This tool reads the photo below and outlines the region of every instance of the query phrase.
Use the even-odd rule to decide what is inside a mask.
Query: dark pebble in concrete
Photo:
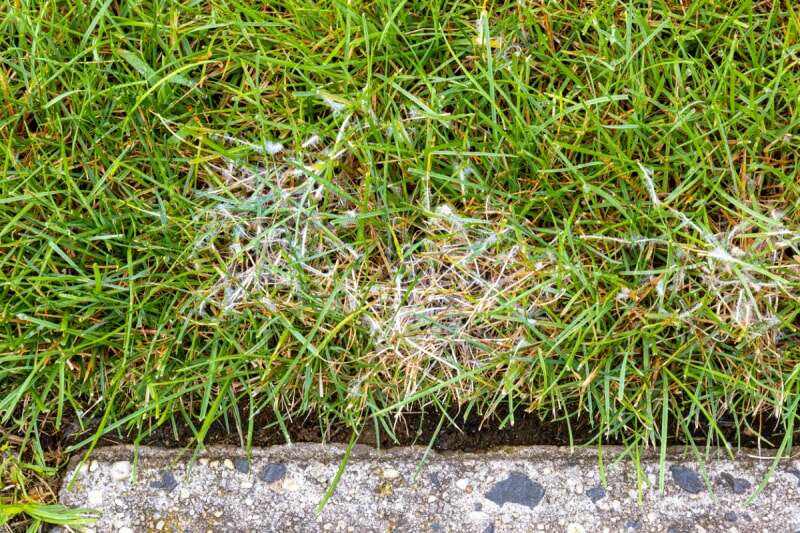
[[[751,483],[745,479],[735,477],[729,473],[725,472],[719,475],[719,480],[727,486],[732,491],[736,494],[744,494],[750,489]]]
[[[493,522],[492,522],[484,529],[483,533],[495,533],[495,526]]]
[[[272,483],[280,480],[284,478],[287,472],[287,469],[285,465],[280,463],[271,463],[262,468],[262,469],[258,476],[260,480],[268,483]]]
[[[600,500],[606,496],[606,491],[602,485],[598,485],[591,488],[586,491],[586,494],[593,503],[597,503]]]
[[[726,521],[731,522],[736,522],[737,518],[736,512],[728,511],[723,516]]]
[[[704,490],[704,485],[699,475],[693,469],[678,465],[670,465],[670,471],[673,479],[680,488],[692,494],[698,494]]]
[[[234,462],[234,466],[236,470],[240,472],[245,474],[249,473],[250,467],[250,462],[245,458],[237,458],[232,462]]]
[[[532,480],[525,474],[518,472],[512,472],[507,479],[499,482],[486,494],[486,498],[501,507],[504,503],[514,503],[533,508],[539,504],[544,495],[544,489],[540,484]]]
[[[641,522],[638,520],[630,520],[625,523],[625,526],[624,526],[626,530],[639,530],[641,527]]]
[[[172,491],[178,486],[178,482],[172,472],[163,469],[160,473],[161,479],[151,483],[150,486],[157,489],[162,489],[168,492]]]
[[[799,470],[795,468],[787,468],[787,470],[786,471],[796,477],[798,481],[798,485],[800,488],[800,470]]]

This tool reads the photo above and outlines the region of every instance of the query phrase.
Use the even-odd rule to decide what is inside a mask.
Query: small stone
[[[485,497],[499,506],[501,506],[506,503],[513,503],[527,506],[532,509],[538,505],[544,496],[545,490],[539,483],[532,480],[526,475],[520,472],[512,472],[506,479],[495,484]]]
[[[297,481],[291,478],[288,478],[283,481],[283,489],[287,491],[292,492],[299,490],[299,485]]]
[[[456,487],[460,489],[465,491],[469,488],[470,484],[469,480],[465,478],[460,478],[462,479],[458,479],[455,483]]]
[[[111,478],[117,481],[123,481],[129,479],[131,475],[131,465],[129,461],[116,461],[111,465],[110,472]]]
[[[89,471],[92,472],[96,471],[99,466],[98,462],[93,460],[90,464],[89,467]]]
[[[400,472],[395,469],[391,468],[388,468],[383,470],[382,475],[385,479],[396,479],[400,476]]]
[[[606,492],[605,488],[601,485],[596,485],[586,491],[586,494],[593,503],[596,503],[600,500],[606,496]]]
[[[218,518],[222,517],[223,513],[223,511],[219,510],[213,513],[214,516]]]
[[[209,464],[209,459],[205,457],[201,458],[198,461],[201,465],[206,466]]]
[[[572,523],[568,524],[566,529],[567,533],[585,533],[585,529],[581,524],[577,523]]]
[[[155,528],[156,530],[160,530],[159,531],[163,529],[165,524],[164,520],[160,520],[156,523]]]
[[[437,501],[437,498],[438,497],[430,495],[432,496],[428,496],[427,501],[429,504],[434,503]]]
[[[250,462],[245,458],[236,458],[233,463],[236,470],[244,474],[248,474],[250,470]]]
[[[324,530],[328,531],[334,528],[332,523],[325,523],[323,527]]]
[[[670,465],[670,471],[673,479],[681,489],[692,494],[698,494],[704,490],[704,485],[698,474],[692,469],[679,465]]]
[[[168,470],[162,470],[160,473],[160,480],[154,481],[149,485],[153,488],[165,490],[167,492],[171,492],[178,486],[178,482],[172,472]]]
[[[750,489],[751,483],[746,479],[735,477],[727,472],[723,472],[719,477],[720,482],[728,487],[733,492],[736,494],[744,494]]]
[[[279,463],[270,463],[263,467],[258,476],[259,480],[269,483],[273,483],[282,479],[286,476],[287,470],[286,465]]]
[[[234,462],[229,459],[224,459],[223,464],[223,465],[226,469],[233,470],[234,468]]]
[[[736,513],[732,511],[727,511],[729,512],[725,512],[723,516],[726,521],[731,522],[736,522],[737,518],[737,517]]]
[[[240,485],[243,489],[247,489],[252,488],[254,484],[252,480],[248,479],[246,479],[242,481]]]
[[[101,506],[103,502],[103,495],[102,491],[98,490],[90,490],[87,495],[87,505],[91,508],[95,508]]]
[[[657,522],[658,518],[655,512],[649,512],[646,516],[647,521],[651,523],[653,523]]]

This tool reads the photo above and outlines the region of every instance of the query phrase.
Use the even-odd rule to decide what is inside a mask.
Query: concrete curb
[[[249,459],[239,448],[212,447],[193,459],[186,451],[141,447],[135,457],[133,447],[121,446],[96,450],[89,465],[72,461],[60,492],[60,501],[69,506],[97,508],[103,515],[92,528],[97,531],[359,531],[472,531],[484,533],[506,531],[791,531],[800,530],[800,461],[782,459],[762,492],[755,491],[773,463],[769,454],[743,450],[732,460],[720,450],[712,450],[701,462],[683,448],[668,449],[663,494],[659,491],[659,461],[656,452],[640,458],[637,464],[625,457],[623,448],[604,446],[601,458],[595,450],[543,446],[501,449],[483,453],[435,453],[416,446],[379,451],[363,446],[355,446],[335,492],[320,514],[315,511],[338,470],[346,448],[339,445],[297,444],[253,450]]]

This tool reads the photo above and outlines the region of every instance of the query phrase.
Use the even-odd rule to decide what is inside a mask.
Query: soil
[[[507,418],[508,412],[500,412],[487,419],[476,412],[466,416],[453,412],[442,423],[441,414],[409,413],[396,422],[393,436],[384,430],[377,432],[373,425],[365,426],[359,434],[358,443],[380,448],[413,445],[430,445],[437,451],[478,451],[504,446],[597,444],[597,429],[585,421],[568,424],[563,421],[544,420],[532,413],[515,413],[513,425],[500,423]],[[750,448],[777,448],[785,435],[777,420],[765,417],[756,417],[740,425],[729,419],[720,419],[717,423],[727,442],[734,446]],[[285,421],[288,442],[322,442],[347,443],[353,434],[352,429],[339,422],[324,428],[315,414],[310,414],[303,419]],[[193,433],[187,424],[176,426],[166,424],[141,440],[139,444],[172,448],[193,444]],[[258,415],[251,445],[261,447],[286,443],[287,439],[273,413]],[[74,421],[65,425],[65,429],[50,436],[45,443],[51,451],[59,451],[84,439],[91,434],[95,424],[88,424],[83,431],[78,431],[79,425]],[[234,428],[218,421],[210,427],[205,440],[206,444],[242,445],[247,444]],[[131,437],[120,434],[103,437],[98,445],[131,444]],[[670,432],[669,445],[688,444],[685,433],[674,425]],[[690,439],[699,445],[705,445],[708,440],[707,428],[694,428]],[[601,442],[608,445],[624,445],[629,443],[617,438],[603,438]],[[793,434],[795,443],[800,437],[800,430]],[[711,444],[720,444],[715,434]],[[744,427],[737,436],[737,425]],[[246,420],[246,413],[242,412],[241,418]]]

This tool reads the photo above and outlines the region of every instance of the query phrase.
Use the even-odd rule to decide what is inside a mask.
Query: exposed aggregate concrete
[[[132,531],[416,531],[445,532],[566,531],[572,533],[588,531],[800,531],[800,461],[782,460],[762,491],[749,500],[773,463],[768,456],[742,451],[732,460],[716,449],[701,464],[693,454],[679,449],[668,450],[663,495],[659,490],[659,463],[657,455],[641,458],[638,467],[616,447],[603,447],[602,461],[595,450],[541,446],[503,449],[484,453],[436,453],[417,447],[377,451],[360,445],[355,448],[333,496],[320,513],[315,511],[338,469],[346,449],[338,445],[300,444],[253,450],[249,459],[239,448],[212,447],[193,459],[188,452],[141,447],[136,458],[132,447],[119,446],[97,450],[89,464],[72,463],[60,494],[61,502],[70,506],[97,508],[103,514],[91,529],[124,533]]]

